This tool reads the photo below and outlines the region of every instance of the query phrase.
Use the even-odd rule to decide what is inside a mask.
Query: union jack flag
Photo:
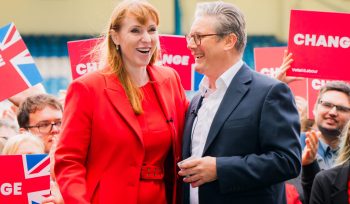
[[[0,101],[1,101],[26,89],[42,81],[42,78],[35,64],[33,59],[28,50],[18,31],[13,23],[11,23],[1,28],[0,29]]]
[[[44,154],[39,154],[35,155],[0,155],[0,163],[6,164],[6,167],[0,168],[0,186],[0,203],[13,204],[25,203],[32,204],[40,204],[44,198],[50,195],[50,159],[48,155]]]

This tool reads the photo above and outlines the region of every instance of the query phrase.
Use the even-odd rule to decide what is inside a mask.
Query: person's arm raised
[[[301,80],[302,79],[301,77],[297,77],[287,76],[286,75],[287,70],[291,67],[291,63],[294,61],[292,57],[292,53],[289,53],[288,50],[285,50],[284,52],[283,61],[279,69],[276,74],[275,78],[287,84],[289,84],[289,83],[297,80]]]

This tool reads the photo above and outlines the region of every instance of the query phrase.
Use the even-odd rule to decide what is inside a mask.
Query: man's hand
[[[321,133],[319,131],[317,132],[313,130],[309,132],[306,132],[306,140],[305,138],[306,145],[303,150],[302,157],[302,164],[303,166],[311,164],[312,162],[316,160],[316,157],[318,149],[318,138],[319,138]]]
[[[180,170],[178,175],[186,177],[182,180],[187,183],[190,183],[192,187],[198,187],[205,183],[211,182],[217,179],[216,164],[216,158],[207,156],[206,157],[189,160],[179,164]]]

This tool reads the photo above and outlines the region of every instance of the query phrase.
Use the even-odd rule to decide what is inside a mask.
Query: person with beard
[[[194,69],[198,72],[205,75],[199,86],[199,90],[192,100],[186,116],[183,143],[183,161],[179,163],[180,170],[178,174],[184,178],[183,204],[191,204],[233,203],[238,204],[282,204],[286,204],[285,181],[299,175],[301,164],[301,149],[299,140],[300,132],[300,126],[299,117],[292,93],[286,84],[251,70],[242,60],[243,53],[246,43],[246,34],[244,14],[235,5],[221,1],[197,3],[195,17],[189,33],[186,37],[187,45],[195,59]]]
[[[303,150],[302,157],[302,174],[296,178],[288,181],[287,183],[294,185],[298,190],[300,200],[304,203],[309,203],[309,197],[313,181],[316,175],[319,171],[328,169],[333,166],[339,147],[341,132],[344,126],[350,119],[349,103],[350,99],[350,87],[347,83],[339,81],[334,81],[328,83],[321,87],[317,101],[314,107],[315,124],[312,125],[320,131],[313,130],[304,132],[302,131],[300,138],[301,145]],[[293,61],[293,55],[285,49],[282,64],[275,77],[277,79],[288,84],[289,83],[302,78],[299,77],[286,76],[286,71],[290,68]],[[301,121],[303,124],[302,112],[299,112]],[[296,97],[296,101],[298,105],[298,100]]]
[[[301,133],[301,143],[303,150],[302,173],[302,185],[304,193],[305,203],[308,203],[310,196],[311,190],[315,176],[319,171],[329,169],[333,166],[338,154],[342,132],[346,124],[350,119],[350,85],[341,81],[333,81],[325,84],[320,90],[314,109],[315,122],[316,126],[319,131],[318,133],[314,132]]]
[[[319,142],[318,149],[316,156],[317,162],[321,170],[328,169],[332,167],[334,163],[339,148],[340,140],[341,133],[345,125],[350,119],[350,87],[347,83],[340,81],[333,81],[325,84],[320,90],[314,109],[315,123],[317,128],[321,133],[319,138]],[[301,143],[303,149],[306,144],[305,142],[306,134],[301,134]]]
[[[349,121],[344,130],[344,136],[340,145],[339,155],[336,160],[336,166],[327,170],[321,172],[317,174],[314,180],[312,187],[311,193],[310,204],[329,204],[333,203],[340,204],[345,204],[350,203],[349,197],[350,193],[349,189],[350,185],[349,175],[350,145],[350,130],[349,132],[350,125]]]

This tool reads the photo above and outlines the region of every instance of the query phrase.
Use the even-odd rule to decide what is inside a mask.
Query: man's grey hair
[[[221,33],[226,34],[234,33],[237,37],[237,41],[235,47],[239,53],[243,53],[247,41],[247,37],[245,25],[245,21],[243,13],[234,5],[230,3],[226,3],[221,1],[215,1],[217,2],[212,2],[198,3],[196,9],[195,18],[203,16],[212,16],[218,18],[218,23],[215,28],[217,33]]]

